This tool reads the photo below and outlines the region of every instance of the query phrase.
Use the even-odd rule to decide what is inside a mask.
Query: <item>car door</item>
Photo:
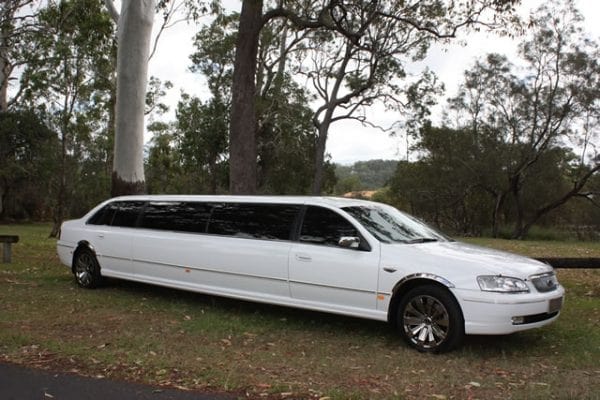
[[[282,204],[223,203],[215,206],[208,227],[208,232],[215,244],[207,261],[210,268],[220,273],[220,281],[229,288],[248,296],[276,300],[272,297],[289,299],[288,272],[288,261],[291,245],[290,238],[295,219],[300,209],[300,205]]]
[[[200,282],[206,282],[205,276],[206,272],[204,262],[205,254],[210,251],[210,242],[206,242],[205,230],[212,208],[211,204],[176,201],[158,201],[148,201],[145,207],[139,222],[139,228],[133,240],[133,266],[136,277],[142,281],[175,286],[192,287]]]
[[[359,249],[339,246],[339,240],[343,237],[361,237],[359,231],[348,219],[331,209],[315,206],[308,206],[303,219],[298,240],[294,243],[290,254],[289,271],[290,290],[292,298],[311,307],[324,308],[344,313],[359,314],[376,308],[377,283],[379,259],[379,246],[371,246],[362,238],[362,245]]]
[[[88,241],[93,248],[100,264],[103,275],[129,277],[133,276],[132,255],[132,242],[135,231],[135,226],[140,212],[144,204],[142,201],[117,201],[109,204],[102,210],[91,218],[88,224],[91,228],[87,230],[88,232]]]
[[[138,277],[146,281],[179,286],[213,293],[245,298],[267,298],[271,296],[290,298],[287,280],[288,257],[291,244],[289,240],[290,234],[299,206],[284,206],[265,204],[234,203],[150,202],[146,208],[141,223],[141,229],[134,241],[135,270]]]

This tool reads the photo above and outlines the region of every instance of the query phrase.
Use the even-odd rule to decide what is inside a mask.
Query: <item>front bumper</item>
[[[564,298],[564,288],[559,285],[556,290],[544,293],[534,292],[519,294],[511,294],[488,292],[471,290],[451,289],[458,301],[462,309],[465,322],[465,333],[486,335],[507,334],[539,327],[549,324],[558,318],[561,311],[556,309],[557,298]]]

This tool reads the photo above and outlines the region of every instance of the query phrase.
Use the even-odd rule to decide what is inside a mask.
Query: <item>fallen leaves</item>
[[[255,385],[257,388],[262,389],[269,389],[273,386],[272,385],[265,383],[259,383]]]

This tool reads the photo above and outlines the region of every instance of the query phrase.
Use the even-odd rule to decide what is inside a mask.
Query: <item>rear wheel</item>
[[[100,272],[100,267],[95,255],[89,248],[82,248],[76,251],[73,261],[73,272],[78,285],[85,288],[96,288],[101,282],[102,278]]]
[[[454,348],[461,342],[464,335],[464,322],[460,308],[453,296],[447,289],[434,285],[426,285],[413,288],[406,294],[400,302],[397,315],[398,327],[402,336],[409,345],[422,352],[430,352],[434,353],[448,351]]]

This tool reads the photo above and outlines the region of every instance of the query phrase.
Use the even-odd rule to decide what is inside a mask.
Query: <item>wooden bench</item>
[[[3,263],[11,263],[11,247],[13,243],[17,243],[19,240],[19,236],[13,235],[0,235],[0,242],[3,243]]]

